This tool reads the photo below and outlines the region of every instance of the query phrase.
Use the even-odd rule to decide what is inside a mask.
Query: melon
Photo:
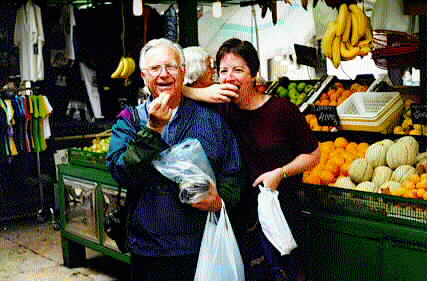
[[[370,145],[366,152],[365,157],[371,165],[374,168],[378,166],[382,166],[385,165],[386,161],[386,157],[387,149],[385,145],[379,143],[375,143],[377,144]]]
[[[373,143],[376,144],[383,144],[381,145],[385,146],[386,150],[388,150],[391,145],[394,144],[394,141],[393,141],[389,139],[383,139],[383,140]]]
[[[377,190],[376,186],[373,182],[367,181],[359,183],[356,187],[356,190],[370,192],[377,192]]]
[[[392,181],[400,182],[401,183],[410,176],[417,173],[416,169],[414,167],[407,165],[402,165],[393,171],[391,178]]]
[[[356,186],[349,177],[345,177],[341,176],[342,177],[339,177],[333,185],[333,186],[342,188],[351,189],[355,189],[356,187]]]
[[[390,146],[387,152],[386,157],[386,161],[388,166],[393,169],[403,165],[411,165],[415,164],[416,158],[418,151],[415,145],[409,141],[403,141],[401,142],[397,142]]]
[[[399,182],[391,181],[387,181],[387,182],[381,185],[378,190],[379,193],[388,194],[392,194],[390,193],[395,192],[400,189],[400,184]]]
[[[358,183],[366,181],[369,181],[371,178],[373,173],[373,169],[371,165],[369,164],[368,160],[361,158],[357,159],[355,159],[351,164],[349,170],[349,174],[352,181]]]
[[[417,140],[412,136],[405,136],[400,138],[396,141],[397,143],[401,142],[408,143],[413,146],[417,153],[419,152],[419,144]]]
[[[371,181],[372,182],[378,187],[379,187],[384,183],[390,180],[392,175],[392,169],[386,166],[379,166],[375,168],[373,174]]]

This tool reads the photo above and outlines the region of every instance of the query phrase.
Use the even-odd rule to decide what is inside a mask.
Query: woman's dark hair
[[[243,58],[246,62],[250,70],[251,76],[255,77],[259,70],[260,64],[257,51],[251,43],[247,41],[243,41],[236,38],[232,38],[227,40],[222,44],[217,52],[216,57],[216,69],[219,74],[220,61],[226,54],[231,53],[238,55]]]

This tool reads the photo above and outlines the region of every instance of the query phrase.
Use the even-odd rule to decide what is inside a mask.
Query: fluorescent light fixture
[[[133,0],[133,15],[136,16],[141,16],[143,13],[143,0]]]
[[[217,1],[212,3],[212,13],[213,17],[214,17],[218,18],[222,16],[222,6],[220,1]]]

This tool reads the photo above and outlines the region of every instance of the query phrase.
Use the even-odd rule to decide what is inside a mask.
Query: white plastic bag
[[[219,219],[218,220],[214,212],[209,212],[206,223],[200,249],[195,277],[194,281],[245,281],[244,268],[238,245],[233,232],[225,207],[224,202],[223,201]]]
[[[258,196],[258,215],[260,224],[263,232],[267,238],[272,244],[281,254],[282,256],[288,254],[298,246],[293,236],[285,218],[278,199],[279,192],[263,186],[259,185],[260,192]]]
[[[177,183],[178,183],[180,189],[179,198],[181,202],[190,204],[200,202],[209,195],[209,190],[211,184],[215,184],[215,175],[204,150],[201,144],[197,139],[191,138],[187,138],[182,142],[173,146],[161,152],[159,156],[160,158],[152,162],[155,168],[164,176]]]

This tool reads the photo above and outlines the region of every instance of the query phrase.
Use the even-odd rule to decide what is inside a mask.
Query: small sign
[[[340,122],[336,107],[334,106],[312,106],[311,112],[315,114],[318,120],[319,125],[322,126],[335,126],[335,127],[339,126]]]
[[[427,124],[427,105],[425,104],[411,104],[411,114],[413,122],[413,123],[418,124]]]

